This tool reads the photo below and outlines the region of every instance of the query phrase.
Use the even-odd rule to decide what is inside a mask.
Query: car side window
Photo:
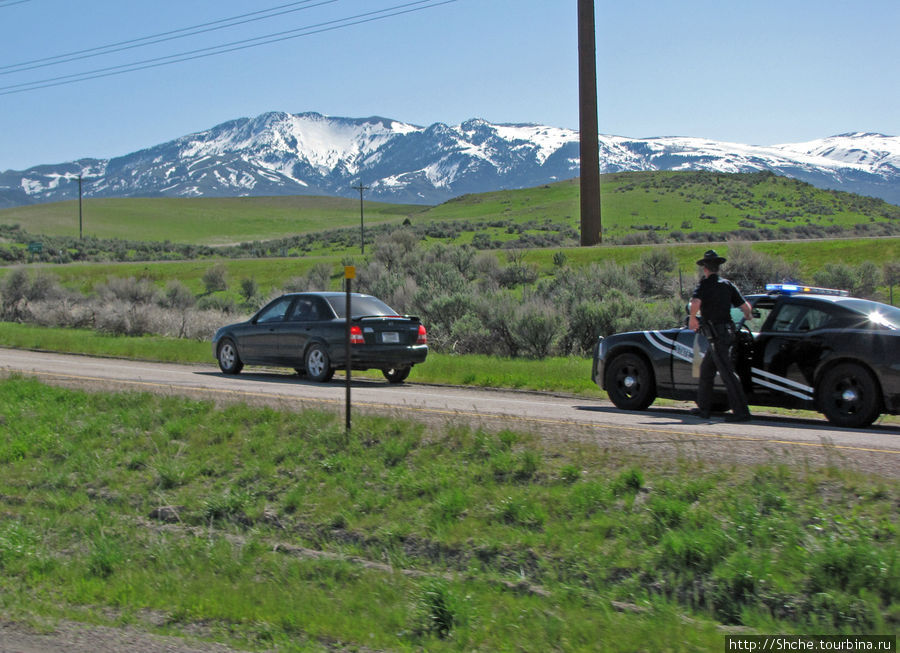
[[[751,332],[756,333],[760,332],[768,317],[772,310],[772,306],[761,306],[757,307],[754,307],[752,315],[754,316],[750,320],[745,322]]]
[[[786,304],[781,306],[776,314],[771,326],[771,331],[780,332],[788,332],[794,330],[791,325],[804,315],[807,309],[805,306],[793,304]]]
[[[323,299],[314,296],[311,300],[310,315],[309,319],[312,321],[317,321],[326,320],[332,317],[329,309]]]
[[[308,298],[299,298],[296,302],[289,318],[287,319],[294,321],[307,321],[311,319],[312,301]]]
[[[776,315],[771,330],[781,332],[805,332],[821,328],[829,322],[831,317],[826,311],[811,307],[797,304],[788,304],[781,307],[780,311]]]
[[[328,318],[323,302],[319,297],[302,297],[297,300],[288,319],[294,321],[320,321]]]
[[[282,321],[293,298],[287,297],[277,301],[262,311],[257,318],[257,323],[264,323],[278,321]]]
[[[827,324],[830,319],[830,315],[824,311],[814,308],[810,308],[805,314],[799,317],[792,326],[792,330],[799,331],[809,331],[821,328]]]

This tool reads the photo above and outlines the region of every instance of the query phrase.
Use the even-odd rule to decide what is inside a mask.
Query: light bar
[[[778,283],[766,284],[766,291],[772,293],[789,294],[800,293],[839,296],[849,296],[849,292],[846,290],[833,289],[816,287],[794,284]]]

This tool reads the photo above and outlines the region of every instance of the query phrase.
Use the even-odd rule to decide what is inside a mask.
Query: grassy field
[[[86,294],[111,277],[149,279],[162,288],[168,280],[177,279],[197,294],[203,292],[202,276],[216,263],[224,266],[232,287],[245,278],[254,278],[264,293],[280,290],[290,278],[302,276],[318,265],[330,266],[332,270],[332,289],[339,289],[345,264],[361,265],[371,258],[371,252],[362,257],[358,252],[353,255],[337,254],[282,258],[202,260],[190,261],[125,263],[78,263],[41,266],[44,271],[57,277],[64,286]],[[743,246],[798,264],[806,279],[810,279],[828,262],[856,265],[870,260],[880,267],[884,264],[900,260],[900,237],[889,238],[868,238],[741,243],[725,242],[712,244],[726,258],[733,247]],[[613,262],[620,265],[633,264],[661,245],[639,245],[626,247],[610,245],[593,247],[561,247],[528,249],[522,252],[523,261],[535,265],[545,275],[555,268],[554,257],[561,253],[569,265],[576,267]],[[695,261],[709,244],[667,244],[663,246],[673,253],[687,285],[694,283],[696,272]],[[8,273],[9,268],[0,267],[0,279]],[[501,262],[505,262],[505,253],[497,252]]]
[[[269,239],[314,231],[359,225],[359,201],[339,198],[291,196],[252,198],[184,198],[90,199],[82,203],[83,234],[106,238],[154,241],[169,240],[175,242],[214,245]],[[19,224],[27,231],[35,234],[78,236],[78,207],[77,202],[59,202],[0,210],[0,224]],[[410,215],[420,212],[423,208],[417,206],[368,202],[364,208],[368,223],[400,222]]]
[[[839,227],[883,222],[894,224],[900,219],[900,208],[869,197],[822,190],[796,180],[764,174],[720,174],[700,172],[640,172],[603,175],[601,185],[601,203],[605,238],[619,239],[630,234],[655,230],[664,235],[701,231],[716,234],[742,229],[771,229],[802,226]],[[348,199],[295,196],[291,197],[158,199],[90,199],[83,203],[84,234],[98,237],[213,245],[267,240],[359,225],[359,202]],[[453,237],[453,242],[470,243],[477,232],[464,230],[466,225],[478,224],[477,233],[489,241],[505,242],[521,237],[510,225],[527,225],[526,233],[539,237],[550,224],[576,230],[579,226],[579,187],[577,178],[533,188],[466,195],[434,207],[365,202],[366,224],[398,224],[408,219],[417,224],[450,222],[462,224],[463,232]],[[78,210],[75,201],[0,210],[0,224],[17,224],[33,235],[78,236]]]
[[[244,647],[297,651],[351,650],[468,651],[478,650],[725,651],[727,633],[892,633],[900,626],[900,552],[896,506],[900,498],[896,483],[834,470],[789,469],[780,465],[715,467],[684,456],[659,463],[581,442],[543,439],[513,430],[493,433],[450,425],[431,428],[397,419],[361,418],[347,435],[337,414],[297,413],[137,394],[87,394],[13,377],[0,383],[0,607],[6,618],[39,624],[58,617],[109,625],[129,624],[165,634],[189,634]]]

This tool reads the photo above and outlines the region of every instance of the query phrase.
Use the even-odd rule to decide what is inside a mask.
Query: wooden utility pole
[[[80,173],[78,177],[79,201],[78,205],[79,207],[79,240],[81,240],[83,231],[82,224],[83,226],[82,209],[82,176]]]
[[[369,189],[361,183],[357,186],[352,187],[359,191],[360,197],[360,214],[361,236],[361,254],[364,254],[364,241],[365,237],[364,232],[363,201],[363,191]]]
[[[597,85],[594,0],[578,0],[579,107],[580,153],[580,168],[581,246],[595,245],[602,242],[602,230],[600,196],[599,150]]]

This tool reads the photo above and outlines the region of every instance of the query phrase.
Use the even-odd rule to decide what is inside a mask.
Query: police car
[[[900,308],[851,296],[845,291],[790,284],[771,284],[766,287],[767,293],[745,297],[753,308],[751,320],[745,322],[738,308],[731,313],[738,332],[733,351],[734,363],[751,405],[801,408],[821,411],[835,426],[867,427],[882,414],[900,414]],[[683,328],[629,332],[599,338],[594,351],[592,377],[619,409],[645,410],[657,397],[686,400],[696,400],[698,365],[708,346],[703,336]],[[715,406],[727,408],[727,396],[718,376],[715,387]]]

